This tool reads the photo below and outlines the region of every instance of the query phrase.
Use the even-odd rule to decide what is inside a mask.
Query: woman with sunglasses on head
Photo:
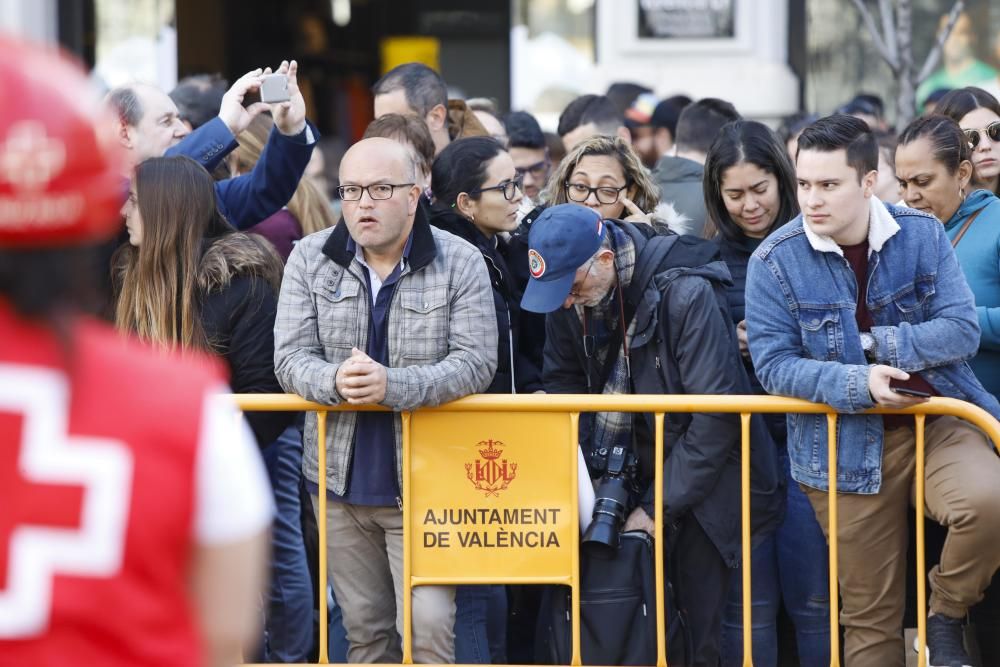
[[[967,87],[952,91],[942,97],[935,109],[935,113],[947,116],[956,121],[962,129],[971,147],[970,160],[973,166],[972,186],[987,190],[1000,196],[1000,101],[987,91],[976,87]]]
[[[523,350],[532,343],[522,333],[520,303],[522,289],[516,285],[511,274],[509,248],[505,235],[518,227],[518,213],[523,197],[521,183],[509,153],[492,137],[468,137],[451,142],[435,159],[431,173],[431,188],[433,199],[430,221],[432,225],[463,238],[479,249],[487,266],[492,285],[499,333],[498,368],[487,393],[530,393],[542,390],[540,369]],[[460,664],[506,662],[506,589],[502,586],[458,586],[456,592],[456,662]]]
[[[660,202],[658,189],[639,159],[628,143],[619,137],[595,136],[581,142],[569,152],[554,171],[542,196],[547,205],[575,203],[584,205],[600,213],[603,218],[651,224],[660,232],[686,221],[670,204]]]
[[[754,393],[766,394],[756,377],[747,346],[745,322],[745,280],[750,256],[770,233],[799,214],[795,172],[781,139],[764,125],[756,121],[737,120],[722,127],[707,156],[703,181],[707,215],[705,235],[715,240],[734,280],[726,292],[740,347]],[[778,664],[777,616],[783,604],[794,625],[800,664],[804,667],[816,667],[829,665],[829,621],[826,541],[808,499],[791,478],[784,415],[767,416],[766,420],[771,441],[767,445],[776,446],[787,484],[786,515],[776,531],[755,545],[751,558],[753,645],[753,665],[772,667]],[[734,570],[723,623],[722,666],[742,665],[742,570]]]

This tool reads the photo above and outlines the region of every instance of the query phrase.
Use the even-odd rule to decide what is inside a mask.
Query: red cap
[[[120,210],[125,194],[121,151],[113,135],[113,124],[95,90],[80,67],[53,48],[30,44],[0,35],[0,119],[0,247],[37,247],[75,245],[107,239],[121,230]]]

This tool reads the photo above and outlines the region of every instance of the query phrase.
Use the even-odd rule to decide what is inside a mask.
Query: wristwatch
[[[863,351],[867,360],[872,361],[876,361],[876,340],[872,334],[868,332],[862,332],[860,335],[861,343]]]

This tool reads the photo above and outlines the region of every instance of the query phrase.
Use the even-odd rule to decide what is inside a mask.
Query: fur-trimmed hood
[[[271,243],[261,236],[236,232],[206,240],[206,248],[202,256],[198,271],[198,287],[204,293],[217,291],[227,288],[234,277],[241,276],[253,276],[263,278],[277,293],[280,288],[283,266],[279,255]]]

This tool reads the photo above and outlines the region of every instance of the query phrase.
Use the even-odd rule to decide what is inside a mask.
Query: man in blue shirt
[[[254,70],[239,78],[224,96],[218,116],[193,132],[181,121],[176,105],[167,94],[150,84],[132,84],[113,89],[106,98],[117,118],[115,134],[128,156],[125,177],[129,179],[135,166],[146,159],[166,155],[187,155],[211,170],[238,144],[236,138],[257,114],[270,109],[276,124],[267,145],[253,171],[248,174],[216,182],[216,192],[220,209],[230,223],[239,229],[249,228],[281,209],[291,198],[308,163],[319,133],[305,118],[305,103],[297,84],[297,62],[282,62],[276,73],[287,74],[290,101],[275,104],[255,103],[244,109],[244,96],[258,89],[263,78],[271,70]]]

